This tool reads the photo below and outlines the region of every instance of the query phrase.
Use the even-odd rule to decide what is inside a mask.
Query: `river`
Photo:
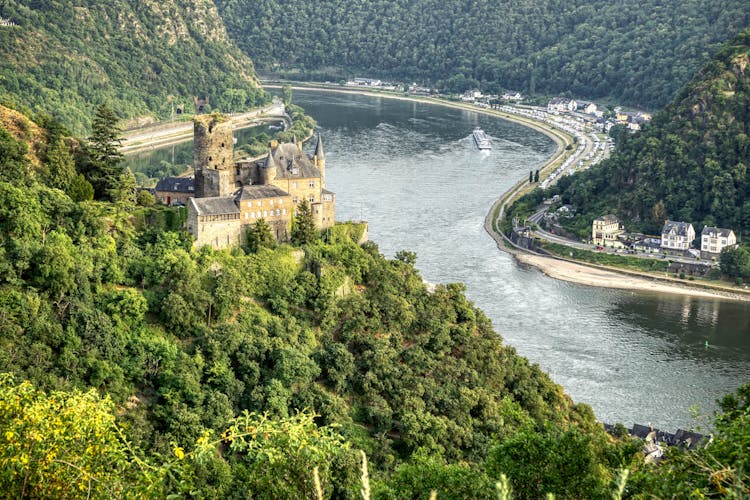
[[[695,420],[694,413],[705,415],[715,410],[715,400],[750,379],[750,304],[746,303],[585,287],[555,280],[515,262],[511,256],[499,250],[483,228],[484,217],[494,201],[513,184],[541,165],[555,149],[548,137],[524,127],[479,113],[399,100],[338,93],[295,91],[293,100],[315,118],[323,135],[327,166],[326,186],[336,193],[337,220],[367,219],[371,238],[388,257],[404,248],[418,253],[417,267],[425,280],[433,283],[464,282],[470,299],[486,313],[505,342],[549,373],[577,401],[591,405],[598,419],[606,422],[649,423],[666,430],[705,427],[705,419]],[[492,137],[493,151],[481,154],[474,146],[470,132],[479,125]]]

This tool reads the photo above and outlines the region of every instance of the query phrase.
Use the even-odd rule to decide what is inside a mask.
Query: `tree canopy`
[[[79,135],[89,134],[96,106],[107,103],[126,120],[150,116],[165,119],[194,111],[193,97],[208,98],[210,109],[227,112],[240,111],[267,101],[269,97],[259,88],[252,62],[230,42],[213,2],[198,1],[133,3],[120,0],[105,3],[92,1],[31,2],[16,0],[6,0],[0,4],[0,16],[16,24],[0,29],[0,79],[0,104],[8,104],[50,114]]]
[[[747,61],[750,56],[750,30],[746,30],[725,45],[717,54],[680,92],[674,102],[661,112],[640,133],[622,135],[614,155],[595,168],[561,179],[558,184],[547,196],[560,192],[564,202],[574,204],[578,212],[569,225],[574,229],[590,231],[591,221],[602,214],[615,213],[624,221],[628,229],[640,230],[649,234],[659,234],[665,219],[691,222],[700,231],[704,225],[733,229],[741,237],[750,231],[750,179],[747,174],[750,157],[750,78]]]
[[[551,95],[572,93],[575,97],[607,99],[644,108],[660,108],[672,99],[679,88],[708,60],[719,45],[750,24],[750,13],[744,0],[713,1],[709,0],[642,0],[635,10],[627,0],[597,0],[513,2],[438,0],[382,0],[362,2],[327,0],[312,3],[295,0],[216,0],[216,4],[231,37],[251,57],[261,71],[291,78],[337,81],[358,76],[431,84],[455,92],[477,87],[490,92],[509,90]]]

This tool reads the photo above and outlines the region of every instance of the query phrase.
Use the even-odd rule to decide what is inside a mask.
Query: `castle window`
[[[280,210],[278,209],[276,209],[276,215],[279,216],[280,214]]]
[[[272,207],[274,205],[274,201],[272,198],[269,202],[269,203]]]
[[[310,203],[313,203],[314,201],[314,195],[310,195],[309,198]]]
[[[295,195],[292,200],[294,204],[297,204],[298,203],[298,199]]]
[[[283,209],[282,210],[282,214],[285,215],[286,215],[287,212],[285,208]]]
[[[255,212],[250,212],[251,217],[253,218],[257,217],[256,216]]]
[[[250,208],[252,207],[252,203],[251,201],[247,203],[247,207]]]
[[[261,201],[257,201],[257,206],[260,207],[261,205]]]
[[[246,220],[249,219],[249,213],[247,212],[245,212],[245,218]]]
[[[279,199],[278,202],[280,205],[283,204],[283,199]]]
[[[309,185],[310,188],[314,188],[315,187],[315,183],[314,180],[310,180]]]
[[[267,217],[268,216],[268,212],[267,211],[263,211],[263,217]]]
[[[292,188],[295,189],[297,188],[297,181],[293,181],[292,184]]]

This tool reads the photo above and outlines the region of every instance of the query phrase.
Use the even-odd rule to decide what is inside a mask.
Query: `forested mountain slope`
[[[296,0],[215,0],[231,36],[262,71],[302,70],[290,76],[335,79],[353,75],[431,82],[459,92],[477,84],[488,90],[511,89],[534,93],[551,94],[571,92],[576,96],[592,98],[610,97],[622,103],[651,108],[661,108],[722,43],[750,24],[750,8],[744,0],[646,0],[635,4],[627,0],[550,0],[536,1],[382,0],[362,2],[327,0],[312,2]]]
[[[264,97],[257,84],[251,61],[229,41],[222,21],[211,0],[143,1],[119,0],[97,2],[92,0],[34,1],[7,0],[0,3],[0,17],[13,22],[16,26],[0,26],[0,101],[51,114],[80,135],[88,131],[94,111],[99,104],[107,103],[123,117],[131,118],[150,114],[168,118],[175,108],[193,109],[193,96],[209,96],[213,108],[227,111],[260,102]]]
[[[406,251],[387,261],[372,242],[361,246],[335,231],[325,242],[313,233],[299,247],[264,245],[231,251],[191,250],[190,236],[180,230],[180,215],[174,208],[137,206],[123,184],[114,203],[73,199],[75,176],[84,174],[93,182],[85,157],[96,149],[61,135],[59,123],[40,124],[0,107],[0,162],[0,394],[0,489],[14,496],[73,498],[88,488],[98,498],[120,497],[117,491],[151,491],[131,495],[162,497],[179,490],[191,497],[311,498],[313,467],[319,466],[327,496],[358,498],[359,448],[368,454],[373,485],[380,484],[390,499],[437,487],[464,496],[492,498],[494,479],[515,469],[514,483],[538,496],[548,491],[576,498],[589,491],[605,494],[617,468],[631,463],[633,447],[612,445],[586,405],[575,405],[547,375],[503,343],[484,314],[468,301],[460,284],[441,285],[429,292],[413,265],[415,256]],[[541,463],[582,479],[573,484],[532,464]],[[166,470],[143,467],[133,456],[157,463],[177,461]],[[515,457],[519,445],[531,442],[537,449],[532,456]],[[188,451],[210,444],[210,451],[199,460]],[[110,397],[111,401],[97,405],[98,396],[75,394],[76,389]],[[47,397],[24,383],[25,379],[43,391],[57,391]],[[233,420],[247,410],[258,415]]]
[[[750,29],[746,29],[720,49],[717,55],[682,89],[673,103],[655,116],[650,125],[637,134],[622,134],[616,154],[598,167],[561,180],[559,186],[565,201],[578,207],[580,223],[590,229],[591,219],[609,212],[616,212],[633,228],[638,227],[652,234],[658,234],[665,219],[693,222],[699,232],[703,225],[731,228],[745,235],[750,229],[750,181],[747,170],[750,165]]]

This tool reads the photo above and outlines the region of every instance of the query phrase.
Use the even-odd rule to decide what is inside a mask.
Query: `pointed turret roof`
[[[323,147],[322,136],[319,132],[317,142],[314,154],[319,160],[323,160],[325,159]]]

